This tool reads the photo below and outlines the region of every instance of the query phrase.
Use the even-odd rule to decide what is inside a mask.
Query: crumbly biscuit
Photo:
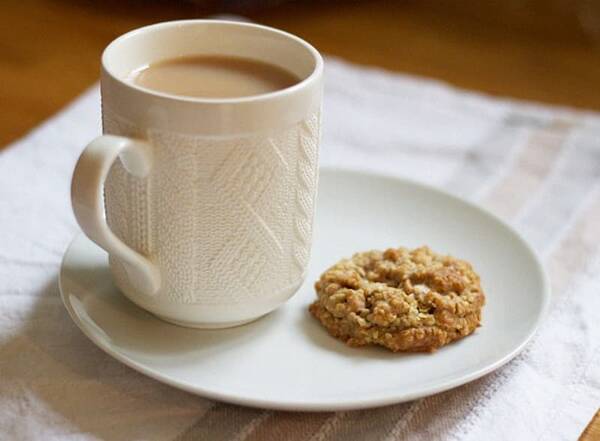
[[[468,262],[435,253],[426,246],[412,250],[401,248],[357,253],[350,259],[344,259],[327,270],[315,284],[318,299],[309,307],[310,313],[320,321],[330,334],[351,346],[380,345],[394,351],[431,352],[453,341],[469,335],[481,324],[481,310],[486,300],[478,277]]]

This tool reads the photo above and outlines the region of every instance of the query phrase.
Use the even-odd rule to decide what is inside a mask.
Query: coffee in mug
[[[134,71],[128,80],[138,85],[161,92],[182,96],[212,98],[231,98],[258,95],[272,92],[292,86],[299,82],[299,77],[281,67],[269,63],[242,57],[211,55],[198,55],[172,58],[150,64]]]

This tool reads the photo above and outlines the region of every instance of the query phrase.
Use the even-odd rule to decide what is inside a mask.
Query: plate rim
[[[61,260],[58,282],[62,302],[72,320],[88,339],[107,354],[140,373],[163,383],[207,399],[239,405],[263,409],[306,412],[325,411],[341,411],[365,409],[397,404],[422,398],[449,390],[480,378],[505,365],[521,352],[531,340],[549,313],[551,296],[551,289],[548,275],[538,254],[514,227],[487,209],[475,203],[435,186],[412,179],[367,171],[360,171],[338,167],[320,167],[319,174],[340,174],[357,175],[366,179],[384,180],[414,187],[449,198],[480,213],[505,229],[524,249],[529,255],[541,277],[542,287],[541,306],[535,319],[525,338],[516,346],[494,362],[473,371],[448,380],[424,387],[417,392],[382,397],[360,398],[350,401],[337,402],[301,401],[286,401],[255,398],[220,392],[192,385],[172,378],[144,365],[111,348],[110,342],[97,337],[84,323],[74,309],[63,286],[65,262],[75,244],[80,241],[88,241],[97,246],[80,231],[73,238],[66,249]]]

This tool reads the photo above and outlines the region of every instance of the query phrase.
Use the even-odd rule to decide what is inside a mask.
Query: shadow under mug
[[[83,152],[75,168],[71,189],[72,204],[77,221],[86,235],[109,253],[111,273],[116,285],[134,303],[165,320],[185,326],[205,328],[227,327],[249,322],[277,308],[297,291],[304,279],[310,252],[317,185],[323,62],[318,52],[302,39],[278,30],[254,24],[207,20],[188,20],[162,23],[134,30],[114,40],[103,52],[101,80],[103,135],[92,141]],[[301,79],[293,86],[266,94],[237,98],[209,99],[171,95],[144,88],[127,81],[128,74],[141,66],[174,57],[206,54],[244,57],[270,63],[290,71]]]

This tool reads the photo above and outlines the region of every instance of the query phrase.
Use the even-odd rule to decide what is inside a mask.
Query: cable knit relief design
[[[146,179],[135,178],[128,174],[120,162],[114,164],[106,183],[107,220],[114,232],[130,246],[148,256],[160,268],[162,279],[161,295],[176,303],[221,304],[273,297],[300,282],[306,269],[310,250],[317,178],[319,115],[315,113],[308,119],[280,132],[238,138],[214,139],[153,130],[142,131],[113,115],[104,115],[104,132],[148,139],[153,147],[153,170]],[[113,274],[119,286],[130,286],[126,274],[115,259],[111,259]]]
[[[294,235],[293,257],[296,271],[292,273],[292,278],[297,277],[305,270],[308,262],[312,235],[312,228],[314,211],[315,195],[318,175],[316,165],[318,153],[317,143],[319,127],[318,114],[300,124],[298,134],[298,148],[295,208],[296,212]]]
[[[110,178],[106,181],[104,194],[107,206],[112,208],[107,214],[107,218],[113,232],[118,236],[129,246],[147,255],[150,251],[149,224],[149,206],[147,186],[147,180],[139,178],[127,172],[118,161],[111,167]],[[112,120],[108,124],[104,122],[107,132],[140,139],[144,135],[134,126],[123,121]],[[122,191],[125,187],[129,191]]]

